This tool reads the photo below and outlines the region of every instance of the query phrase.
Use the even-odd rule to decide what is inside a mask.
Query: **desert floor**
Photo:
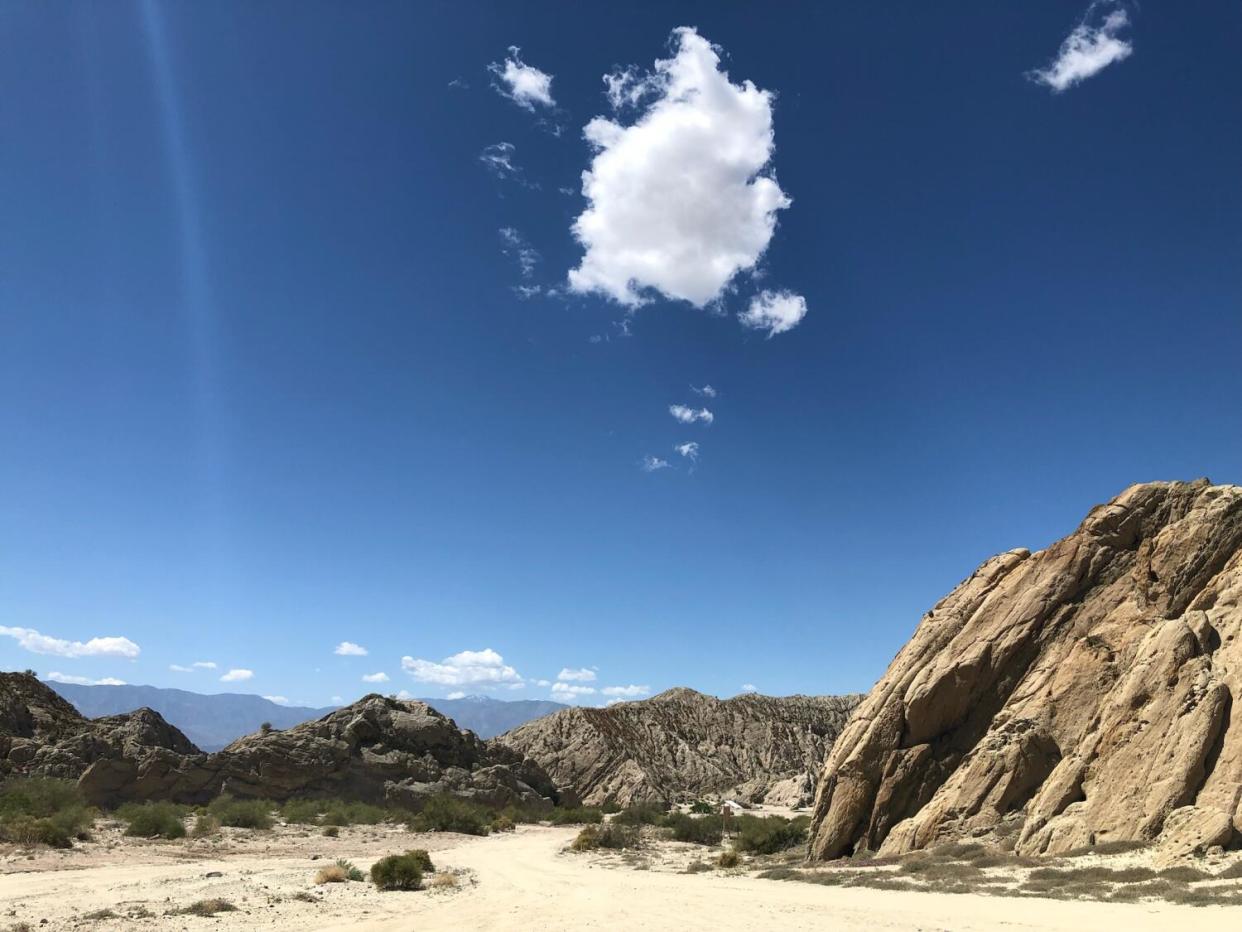
[[[117,827],[101,827],[94,840],[69,851],[8,852],[0,856],[0,930],[124,929],[301,930],[567,930],[571,929],[792,930],[952,929],[1067,930],[1122,928],[1129,932],[1186,928],[1235,930],[1242,926],[1242,907],[1107,903],[833,887],[759,879],[744,872],[681,873],[703,850],[665,842],[636,855],[565,852],[577,829],[522,825],[515,833],[479,838],[447,834],[416,835],[388,826],[345,828],[335,840],[307,830],[282,825],[272,832],[226,831],[214,840],[151,842],[122,838]],[[313,885],[316,869],[344,857],[365,871],[376,858],[413,847],[429,849],[440,873],[454,872],[457,886],[380,894],[368,883]],[[210,918],[174,914],[194,901],[219,897],[238,907]],[[106,909],[116,915],[105,919],[90,915]]]

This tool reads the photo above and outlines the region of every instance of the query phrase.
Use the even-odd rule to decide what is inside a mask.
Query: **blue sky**
[[[1131,482],[1174,478],[1242,482],[1241,8],[1234,4],[805,4],[311,4],[7,4],[0,8],[0,625],[0,665],[75,678],[260,693],[316,706],[372,690],[607,700],[685,684],[710,692],[829,693],[869,689],[928,607],[995,551],[1046,545]],[[637,101],[613,112],[603,77]],[[674,404],[714,417],[679,423]]]

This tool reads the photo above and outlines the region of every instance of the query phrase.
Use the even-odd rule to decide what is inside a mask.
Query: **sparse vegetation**
[[[667,808],[661,804],[648,802],[633,804],[615,814],[611,820],[614,824],[627,825],[661,825],[665,823]]]
[[[712,814],[715,808],[709,803],[703,800],[695,800],[688,809],[693,814]]]
[[[718,866],[722,868],[735,868],[739,866],[740,862],[740,857],[737,851],[731,849],[722,852],[717,861]]]
[[[340,835],[339,827],[335,826],[328,826],[323,829],[322,833],[325,837],[336,838]]]
[[[601,810],[596,808],[561,808],[557,807],[547,814],[547,819],[554,825],[583,824],[600,824],[603,820],[603,814]]]
[[[272,816],[273,805],[269,800],[237,799],[228,795],[222,795],[213,800],[208,807],[208,812],[224,826],[265,830],[270,829],[273,823]]]
[[[759,854],[774,854],[805,842],[810,820],[808,816],[800,816],[791,820],[778,816],[760,817],[744,814],[736,819],[737,834],[735,845],[738,850]]]
[[[382,807],[360,802],[335,799],[321,800],[300,798],[287,801],[280,809],[280,816],[286,823],[307,825],[346,826],[357,824],[373,825],[378,824],[392,817],[390,811]]]
[[[212,917],[219,913],[236,911],[237,907],[229,901],[219,898],[211,898],[197,901],[173,913],[179,915],[191,915],[203,917]]]
[[[516,826],[513,820],[502,812],[494,817],[489,827],[491,832],[496,832],[501,833],[514,831]]]
[[[1218,879],[1242,879],[1242,861],[1237,861],[1227,867],[1214,876]]]
[[[344,859],[338,859],[334,864],[326,866],[320,869],[315,876],[314,883],[318,885],[331,883],[354,882],[364,881],[365,875],[351,862]]]
[[[616,850],[636,847],[639,842],[639,831],[636,826],[620,825],[613,823],[600,825],[589,825],[582,829],[571,845],[573,851],[586,851],[600,848]]]
[[[220,822],[218,818],[206,811],[201,811],[196,814],[194,825],[191,831],[192,838],[202,838],[217,834],[220,829]]]
[[[487,835],[493,818],[492,812],[484,807],[465,800],[448,795],[441,795],[429,799],[422,810],[408,819],[408,825],[412,831],[421,832],[435,831],[444,832],[453,832],[471,835]]]
[[[95,813],[88,807],[72,781],[40,777],[11,777],[0,784],[0,841],[28,845],[41,844],[59,848],[70,848],[74,839],[86,840]]]
[[[370,869],[371,880],[380,891],[401,890],[406,891],[420,889],[424,870],[421,865],[426,857],[426,852],[412,851],[401,855],[392,855],[378,860]]]
[[[683,872],[687,874],[694,874],[706,872],[710,872],[714,867],[710,864],[700,860],[696,860],[687,865]]]
[[[458,885],[458,879],[456,874],[452,872],[443,872],[437,874],[433,879],[429,885],[433,888],[439,889],[456,888]]]
[[[187,834],[184,822],[186,811],[184,807],[168,802],[158,802],[148,801],[140,804],[132,803],[124,805],[117,810],[116,814],[118,818],[127,823],[125,834],[132,837],[175,839],[182,838]]]
[[[723,817],[713,815],[703,816],[694,816],[683,813],[671,813],[663,822],[671,831],[671,836],[674,840],[709,846],[720,845],[723,833]]]

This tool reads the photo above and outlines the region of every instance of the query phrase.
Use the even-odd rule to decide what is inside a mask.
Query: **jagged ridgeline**
[[[618,704],[607,708],[571,708],[520,726],[495,740],[540,764],[558,785],[571,787],[587,805],[684,800],[711,793],[784,805],[796,805],[810,801],[814,778],[838,734],[862,696],[774,697],[747,694],[724,701],[681,687],[642,701]]]
[[[1037,553],[1017,549],[989,560],[928,613],[838,738],[820,780],[812,830],[811,855],[827,860],[864,848],[898,854],[961,838],[1008,838],[1022,854],[1049,854],[1111,841],[1157,841],[1172,854],[1229,844],[1242,834],[1242,712],[1235,700],[1242,694],[1242,488],[1199,482],[1138,484],[1090,513],[1076,532]]]
[[[220,794],[280,801],[302,797],[339,797],[418,810],[427,799],[447,793],[491,805],[552,806],[556,788],[538,765],[504,746],[488,744],[423,703],[371,695],[318,719],[284,730],[263,731],[240,738],[216,753],[204,754],[157,713],[149,709],[91,720],[80,715],[69,703],[32,676],[19,673],[0,674],[0,772],[76,779],[87,800],[102,805],[149,799],[201,804]]]

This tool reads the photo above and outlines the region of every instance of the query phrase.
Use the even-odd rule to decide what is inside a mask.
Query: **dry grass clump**
[[[446,870],[435,875],[429,886],[434,889],[445,889],[456,888],[458,885],[458,879],[455,873]]]
[[[196,816],[194,824],[190,834],[195,838],[203,838],[215,835],[220,831],[220,821],[213,815],[208,812],[199,812]]]
[[[717,865],[722,868],[735,868],[739,866],[740,862],[740,857],[737,851],[733,850],[727,850],[722,852],[717,860]]]
[[[324,867],[318,870],[314,877],[313,882],[317,885],[322,885],[332,883],[343,883],[348,882],[348,877],[346,871],[338,865],[333,864]]]
[[[696,860],[687,865],[683,872],[686,874],[694,874],[706,872],[710,872],[714,867],[710,864],[700,860]]]
[[[609,824],[601,825],[589,825],[583,828],[570,846],[573,851],[586,851],[600,848],[618,850],[636,847],[640,840],[639,830],[636,826]]]
[[[211,898],[197,901],[172,913],[176,915],[191,915],[203,917],[212,917],[219,913],[236,911],[237,907],[229,901],[219,898]]]

